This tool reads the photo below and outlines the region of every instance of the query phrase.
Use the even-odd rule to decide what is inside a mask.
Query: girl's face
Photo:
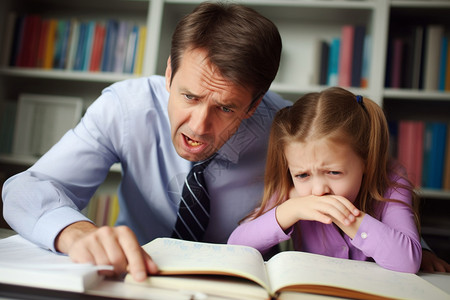
[[[360,189],[364,170],[364,164],[362,159],[352,150],[348,144],[332,142],[330,139],[323,138],[306,143],[298,142],[288,143],[285,149],[285,154],[292,179],[298,196],[304,196],[313,195],[317,196],[328,195],[336,195],[346,197],[349,201],[354,202]]]

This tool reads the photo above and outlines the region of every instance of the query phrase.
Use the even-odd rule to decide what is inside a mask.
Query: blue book
[[[56,69],[64,69],[67,57],[67,47],[70,34],[70,22],[65,20],[58,20],[57,31],[57,35],[55,45],[53,65]]]
[[[118,21],[114,20],[108,20],[106,27],[106,34],[104,47],[102,57],[101,67],[101,71],[106,72],[112,72],[114,64],[114,55],[117,39],[118,25]]]
[[[82,70],[83,64],[83,54],[85,46],[84,47],[86,40],[86,34],[87,24],[83,22],[81,22],[79,28],[79,37],[78,42],[74,63],[73,70],[78,70],[78,71]]]
[[[441,189],[443,180],[443,173],[445,157],[445,153],[447,130],[447,123],[438,122],[433,124],[433,133],[432,156],[432,174],[430,182],[431,188]]]
[[[92,50],[93,41],[94,37],[95,25],[95,21],[89,21],[87,25],[86,34],[86,41],[84,49],[83,61],[82,68],[83,71],[88,71],[90,66]]]
[[[424,151],[424,161],[422,182],[422,186],[427,188],[440,189],[442,188],[443,174],[445,155],[447,128],[447,124],[443,122],[427,122],[425,128]]]
[[[364,49],[365,33],[366,29],[365,26],[355,26],[354,32],[353,55],[352,67],[351,78],[351,86],[356,87],[361,87],[362,74],[363,54]]]
[[[328,71],[328,85],[331,86],[336,86],[338,83],[339,60],[340,44],[340,38],[333,38],[330,45],[330,52]]]
[[[130,33],[129,33],[125,59],[123,72],[126,73],[131,73],[131,75],[134,71],[134,64],[135,60],[136,52],[138,37],[138,33],[139,29],[137,25],[133,25],[133,26]]]
[[[448,39],[445,35],[442,39],[440,55],[439,69],[438,86],[438,90],[443,91],[445,90],[446,74],[446,69],[448,57],[447,58],[448,50]]]

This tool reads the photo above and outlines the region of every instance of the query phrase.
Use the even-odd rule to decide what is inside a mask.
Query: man
[[[213,157],[205,172],[206,183],[210,196],[210,219],[202,240],[210,242],[225,243],[229,235],[241,219],[257,206],[262,194],[268,132],[275,112],[291,103],[267,91],[278,70],[281,50],[281,37],[273,23],[251,9],[238,5],[202,3],[179,23],[173,35],[171,52],[167,64],[165,78],[156,76],[119,82],[104,90],[101,96],[92,104],[79,124],[69,132],[30,169],[9,179],[3,187],[4,216],[12,228],[26,238],[45,248],[69,254],[73,261],[114,265],[114,273],[130,272],[136,280],[143,280],[147,274],[157,273],[157,267],[139,245],[161,236],[172,236],[176,222],[183,182],[193,163]],[[122,178],[119,190],[120,213],[115,227],[98,228],[79,212],[104,180],[113,163],[122,163]]]
[[[290,103],[267,91],[278,70],[281,50],[281,37],[273,23],[249,8],[238,5],[202,3],[179,23],[174,33],[165,78],[155,76],[116,83],[104,90],[101,96],[92,104],[79,124],[69,132],[30,169],[9,179],[4,185],[3,194],[5,218],[14,230],[42,247],[68,254],[74,261],[113,265],[116,274],[129,270],[136,280],[143,280],[147,273],[156,273],[156,266],[138,246],[160,236],[171,236],[176,222],[183,182],[193,162],[201,161],[216,154],[204,173],[210,196],[210,219],[202,241],[225,243],[229,235],[243,217],[256,206],[262,194],[264,168],[268,133],[274,112]],[[98,228],[80,213],[106,176],[112,163],[122,163],[122,178],[119,190],[120,213],[116,224],[124,226]]]

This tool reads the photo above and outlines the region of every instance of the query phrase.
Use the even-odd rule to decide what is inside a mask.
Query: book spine
[[[424,56],[425,54],[424,68],[423,81],[424,79],[423,88],[426,90],[438,90],[439,60],[440,55],[442,39],[444,30],[444,27],[440,25],[428,25],[426,28],[425,51]]]
[[[414,28],[413,47],[413,53],[411,65],[412,67],[412,71],[411,88],[416,89],[421,88],[421,76],[423,63],[423,51],[424,29],[421,25]]]
[[[116,46],[114,54],[114,63],[113,72],[119,73],[123,73],[126,51],[127,44],[127,40],[129,33],[129,25],[127,21],[120,21],[119,23]]]
[[[392,53],[393,51],[391,69],[390,71],[391,75],[391,80],[390,87],[395,88],[401,88],[402,72],[403,51],[403,40],[400,38],[395,38],[393,41],[393,46]]]
[[[363,60],[362,64],[361,85],[362,88],[366,88],[368,87],[369,79],[369,74],[370,60],[372,47],[371,42],[371,38],[370,36],[366,34],[364,40]]]
[[[339,58],[340,44],[341,43],[340,38],[333,38],[331,42],[330,51],[329,61],[328,76],[328,85],[330,86],[334,86],[338,85],[339,62]]]
[[[73,70],[74,68],[75,59],[77,48],[77,46],[79,42],[79,21],[76,19],[72,19],[70,23],[70,34],[68,48],[67,57],[66,70]]]
[[[18,15],[14,12],[9,12],[7,18],[5,27],[5,31],[4,44],[2,51],[1,66],[8,66],[10,61],[11,55],[13,51],[13,44],[15,27],[17,16]]]
[[[448,56],[448,37],[444,36],[442,38],[440,54],[439,67],[439,75],[438,90],[440,91],[444,91],[445,89],[446,76],[446,72]]]
[[[143,74],[142,73],[144,56],[146,43],[147,28],[145,25],[141,25],[139,29],[139,35],[138,39],[137,52],[135,66],[134,74],[139,75]]]
[[[351,86],[356,87],[361,87],[362,72],[363,56],[364,46],[365,34],[366,30],[365,26],[356,26],[354,29],[354,39],[353,54],[351,74]]]
[[[351,25],[346,25],[342,27],[339,61],[338,85],[344,87],[351,87],[352,70],[353,48],[354,42],[354,37],[355,27]]]
[[[329,66],[330,46],[328,42],[323,40],[320,43],[320,51],[319,80],[319,85],[325,85],[327,84],[328,70]]]
[[[445,161],[443,175],[443,180],[442,185],[443,189],[448,190],[450,190],[450,123],[447,123],[447,131],[445,151]]]
[[[49,69],[53,68],[54,47],[56,34],[57,20],[55,19],[50,19],[49,23],[48,32],[46,40],[46,41],[43,66],[44,69]]]

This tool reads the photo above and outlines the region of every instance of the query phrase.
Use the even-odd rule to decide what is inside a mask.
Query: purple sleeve
[[[391,188],[387,194],[387,198],[399,200],[405,203],[389,202],[384,206],[380,221],[366,214],[356,235],[352,241],[353,245],[361,250],[365,255],[374,259],[376,263],[385,268],[396,271],[415,273],[420,269],[422,251],[420,241],[420,237],[414,221],[414,216],[411,208],[403,203],[411,204],[411,193],[405,189],[395,188]],[[400,183],[405,184],[405,182]]]
[[[283,241],[290,239],[290,235],[292,230],[286,234],[281,228],[278,223],[275,215],[276,207],[275,207],[259,217],[253,220],[247,222],[240,225],[233,231],[228,240],[228,244],[244,245],[253,247],[260,251],[263,255],[272,247]]]

